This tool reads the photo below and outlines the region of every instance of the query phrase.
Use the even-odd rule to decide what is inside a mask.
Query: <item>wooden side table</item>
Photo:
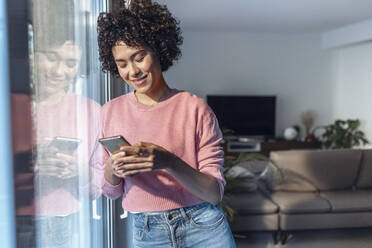
[[[322,144],[318,141],[307,142],[301,141],[294,141],[280,140],[276,140],[274,141],[266,141],[261,143],[261,149],[260,153],[265,154],[263,155],[269,156],[269,155],[271,151],[290,150],[314,149],[320,149]]]

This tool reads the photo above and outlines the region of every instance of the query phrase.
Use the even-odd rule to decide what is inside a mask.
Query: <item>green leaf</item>
[[[321,137],[324,148],[329,149],[351,148],[360,144],[361,143],[365,144],[369,141],[365,138],[365,134],[359,129],[360,123],[360,119],[349,119],[345,121],[343,120],[337,120],[332,124],[324,126],[325,131]]]
[[[232,222],[234,218],[234,216],[236,213],[236,211],[230,207],[226,201],[228,200],[223,199],[221,203],[222,210],[224,211],[229,221]]]

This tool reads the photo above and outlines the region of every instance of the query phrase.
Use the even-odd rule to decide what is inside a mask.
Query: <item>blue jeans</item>
[[[208,203],[202,203],[193,206],[165,211],[140,213],[132,214],[133,224],[133,246],[137,248],[197,248],[235,248],[236,246],[230,228],[220,205],[214,206]]]
[[[17,248],[33,248],[37,247],[44,248],[71,248],[78,247],[75,240],[78,223],[78,213],[65,216],[40,216],[36,217],[30,216],[17,216]]]
[[[76,243],[76,239],[78,223],[78,214],[73,214],[66,216],[52,216],[38,217],[36,218],[37,238],[37,242],[38,247],[43,248],[73,248],[78,247]]]

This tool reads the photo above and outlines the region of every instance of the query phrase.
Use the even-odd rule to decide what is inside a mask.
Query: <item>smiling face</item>
[[[159,91],[161,91],[165,85],[160,64],[158,60],[154,54],[148,49],[142,48],[137,48],[129,47],[122,42],[118,42],[112,49],[112,53],[114,58],[120,75],[123,80],[129,85],[135,89],[137,95],[146,95],[150,97],[156,97]]]
[[[36,51],[35,54],[36,89],[38,96],[42,97],[49,96],[65,91],[65,88],[70,85],[73,81],[77,73],[80,60],[81,56],[81,50],[75,45],[70,41],[66,41],[63,45],[49,48],[44,51]]]

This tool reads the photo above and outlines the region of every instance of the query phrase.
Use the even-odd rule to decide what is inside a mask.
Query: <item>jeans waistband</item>
[[[138,213],[134,213],[132,214],[136,215],[153,216],[162,215],[178,211],[183,211],[186,213],[194,211],[204,207],[211,203],[203,202],[195,205],[184,207],[173,209],[161,211],[142,212]]]
[[[149,226],[150,218],[154,218],[153,220],[159,221],[158,217],[159,218],[168,222],[178,221],[177,220],[177,219],[182,218],[188,221],[189,220],[192,213],[193,212],[197,210],[205,207],[209,205],[210,203],[205,202],[191,206],[183,207],[169,210],[161,211],[150,212],[134,213],[134,215],[144,219],[143,220],[144,229],[147,231],[149,230]]]

